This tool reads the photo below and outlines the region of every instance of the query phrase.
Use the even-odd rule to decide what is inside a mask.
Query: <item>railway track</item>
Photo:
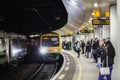
[[[6,73],[2,75],[0,75],[0,80],[49,80],[53,78],[55,74],[59,71],[62,65],[63,61],[63,57],[61,56],[59,61],[55,62],[46,62],[42,61],[40,62],[36,61],[38,62],[34,61],[26,62],[23,64],[16,67],[13,67],[11,66],[7,73]]]
[[[43,63],[38,69],[28,80],[49,80],[54,76],[57,71],[58,67],[58,63],[56,61],[55,63],[51,63],[47,64]]]

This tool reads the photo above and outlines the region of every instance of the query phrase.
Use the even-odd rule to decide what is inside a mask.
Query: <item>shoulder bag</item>
[[[106,57],[106,62],[107,66],[105,67],[101,67],[100,70],[100,74],[103,75],[110,75],[110,70],[108,66],[108,54]],[[103,65],[103,64],[102,63],[102,65]]]

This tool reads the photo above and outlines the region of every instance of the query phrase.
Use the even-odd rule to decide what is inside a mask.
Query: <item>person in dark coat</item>
[[[115,54],[115,50],[110,40],[107,39],[106,42],[106,47],[108,55],[108,66],[110,70],[110,75],[107,75],[107,80],[111,80],[111,75],[113,68],[114,60]]]
[[[107,52],[105,46],[104,47],[105,44],[103,40],[102,39],[99,43],[99,48],[97,54],[98,59],[96,67],[97,65],[98,68],[102,67],[106,67],[107,66],[106,63]],[[99,73],[98,80],[103,80],[104,76],[107,76],[105,75],[101,75],[100,71]],[[109,80],[108,78],[107,80]]]
[[[100,58],[101,56],[101,62],[103,65],[104,68],[105,66],[106,68],[107,64],[106,56],[108,56],[108,65],[110,72],[110,74],[108,75],[101,75],[99,74],[98,80],[103,80],[104,76],[106,76],[107,80],[111,80],[111,75],[113,68],[114,60],[115,54],[115,50],[111,42],[109,41],[111,40],[107,40],[105,43],[105,47],[101,50],[101,49],[100,47],[100,52],[104,51],[105,52],[106,49],[106,55],[105,53],[99,55]],[[101,64],[101,66],[102,66],[102,65]]]
[[[93,40],[92,51],[93,57],[95,61],[96,63],[97,61],[97,55],[98,51],[97,53],[99,46],[99,39],[97,38],[95,38],[94,42]]]
[[[91,43],[89,39],[86,44],[86,52],[87,56],[86,54],[87,58],[89,57],[89,52],[91,55]]]
[[[84,54],[84,51],[85,43],[82,39],[81,42],[81,44],[82,54]]]

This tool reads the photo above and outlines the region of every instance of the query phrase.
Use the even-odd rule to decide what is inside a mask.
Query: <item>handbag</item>
[[[103,75],[109,75],[110,73],[109,67],[101,67],[100,70],[100,74]]]
[[[108,67],[101,67],[100,70],[100,74],[103,75],[110,75],[110,70],[108,66],[108,56],[106,56],[107,66]]]

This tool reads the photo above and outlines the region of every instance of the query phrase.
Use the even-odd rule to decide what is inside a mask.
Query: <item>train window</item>
[[[53,36],[49,36],[51,37],[48,37],[48,39],[45,39],[43,36],[42,41],[42,46],[53,47],[54,46],[58,46],[59,45],[58,42],[58,37]]]
[[[58,38],[57,37],[53,37],[52,39],[51,37],[51,41],[58,41]]]

